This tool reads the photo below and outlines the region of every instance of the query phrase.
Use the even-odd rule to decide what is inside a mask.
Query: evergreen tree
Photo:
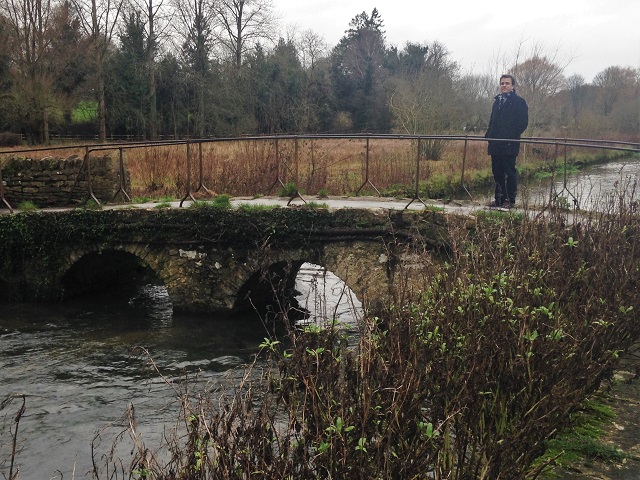
[[[107,87],[106,94],[107,102],[111,107],[108,113],[108,121],[111,133],[117,135],[131,135],[137,137],[144,137],[147,131],[148,101],[149,95],[147,65],[146,59],[145,26],[139,11],[131,11],[126,17],[119,36],[120,42],[120,48],[112,58],[108,66]]]
[[[268,55],[261,54],[256,56],[254,66],[254,87],[256,104],[255,109],[261,133],[293,133],[301,131],[300,118],[299,112],[301,108],[302,92],[304,77],[304,71],[299,61],[296,49],[292,42],[286,42],[282,38],[275,49]]]
[[[349,116],[353,125],[353,130],[360,131],[385,132],[389,130],[391,125],[391,115],[389,110],[384,86],[389,73],[385,67],[386,48],[383,21],[378,12],[375,8],[369,16],[364,11],[350,21],[350,27],[332,53],[332,75],[335,86],[337,107]]]

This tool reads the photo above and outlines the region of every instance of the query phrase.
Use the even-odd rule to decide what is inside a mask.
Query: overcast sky
[[[421,43],[442,42],[450,52],[450,58],[461,66],[464,72],[483,73],[493,72],[496,57],[514,55],[516,44],[523,43],[525,49],[542,44],[547,52],[557,52],[558,64],[571,60],[564,75],[581,74],[589,84],[595,75],[609,66],[640,67],[640,0],[531,0],[527,1],[441,0],[272,0],[284,27],[295,26],[299,31],[312,30],[323,36],[330,47],[335,46],[348,28],[350,20],[364,10],[369,16],[373,8],[377,8],[384,23],[388,43],[402,48],[407,41]]]

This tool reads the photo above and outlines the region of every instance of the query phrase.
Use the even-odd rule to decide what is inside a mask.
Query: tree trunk
[[[48,144],[50,139],[49,130],[49,114],[47,109],[45,108],[43,112],[43,122],[42,126],[43,128],[43,143]]]
[[[156,43],[154,27],[154,20],[153,1],[149,0],[148,7],[149,31],[147,50],[148,82],[149,96],[149,136],[150,140],[157,140],[157,114],[156,95],[155,72],[155,67],[154,63],[155,57],[155,43]]]
[[[106,143],[106,113],[105,90],[104,67],[103,55],[100,52],[97,64],[98,104],[99,142]]]

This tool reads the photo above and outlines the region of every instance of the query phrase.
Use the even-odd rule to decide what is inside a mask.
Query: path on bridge
[[[256,206],[289,207],[302,207],[308,204],[326,207],[330,209],[352,208],[357,209],[408,210],[417,211],[427,208],[435,208],[453,213],[468,214],[478,210],[487,209],[488,198],[484,203],[468,200],[454,200],[446,202],[435,200],[426,200],[422,202],[418,200],[363,196],[357,197],[309,197],[289,199],[285,197],[234,197],[230,199],[232,207],[237,208],[243,205]],[[151,209],[164,207],[169,208],[182,208],[189,208],[194,202],[190,200],[181,201],[176,200],[171,202],[151,201],[143,203],[122,203],[106,204],[101,207],[106,210],[129,208],[138,208]],[[71,210],[78,207],[58,207],[42,209],[48,211],[62,211]],[[8,214],[10,210],[0,208],[0,214]],[[21,212],[21,208],[14,208],[15,213]],[[207,198],[201,201],[206,202]]]
[[[309,197],[305,196],[304,200],[300,198],[289,199],[284,197],[238,197],[230,199],[232,206],[251,205],[256,206],[261,205],[279,207],[302,207],[308,204],[325,206],[330,209],[352,208],[357,209],[378,209],[401,210],[405,209],[417,211],[427,208],[435,208],[453,212],[467,214],[486,207],[482,203],[467,201],[454,200],[447,202],[436,200],[424,200],[424,202],[405,198],[401,199],[394,198],[361,196],[357,197]],[[180,202],[173,202],[171,206],[178,207]],[[159,204],[149,204],[154,206]]]

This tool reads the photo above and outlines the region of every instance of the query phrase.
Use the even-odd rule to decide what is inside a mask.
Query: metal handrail
[[[258,135],[234,137],[222,137],[176,140],[118,142],[106,144],[99,143],[13,149],[0,149],[0,155],[43,151],[91,149],[96,151],[117,149],[121,147],[127,149],[157,146],[183,145],[187,143],[213,143],[233,141],[281,140],[294,139],[377,139],[438,140],[513,141],[513,139],[492,139],[479,135],[430,135],[408,134],[280,134],[276,135]],[[566,137],[522,137],[519,141],[524,143],[553,144],[557,142],[566,143],[570,146],[598,148],[599,145],[605,145],[604,149],[627,150],[636,153],[640,151],[640,142],[635,142],[604,139],[585,139]]]
[[[209,189],[204,184],[202,144],[228,142],[261,141],[273,141],[275,145],[276,176],[269,192],[279,183],[285,186],[281,176],[281,163],[279,142],[283,140],[295,140],[295,174],[297,182],[298,143],[299,139],[320,140],[324,139],[365,140],[365,177],[362,184],[358,189],[357,194],[368,184],[380,195],[379,191],[369,177],[370,155],[370,140],[408,140],[417,142],[417,151],[415,163],[415,181],[413,197],[405,209],[416,200],[426,205],[419,195],[419,180],[422,142],[430,140],[460,141],[464,142],[461,170],[460,184],[471,197],[465,185],[465,173],[468,142],[513,142],[515,139],[495,139],[477,135],[425,135],[391,134],[281,134],[232,137],[175,140],[166,140],[151,142],[130,142],[102,144],[72,145],[24,149],[0,150],[0,155],[43,151],[84,149],[84,160],[80,170],[87,169],[88,196],[100,206],[101,203],[93,192],[91,168],[91,154],[97,152],[119,150],[120,185],[114,199],[120,192],[130,202],[130,197],[125,188],[124,151],[143,148],[186,145],[187,190],[179,206],[188,198],[195,200],[193,194],[202,189],[209,193]],[[555,145],[555,161],[560,146],[564,147],[564,178],[563,191],[567,189],[567,147],[620,151],[635,154],[640,153],[640,143],[625,141],[602,139],[585,139],[561,137],[524,137],[516,141],[530,145]],[[199,157],[198,188],[193,192],[191,186],[191,147],[194,143],[199,145]],[[13,212],[11,206],[5,197],[3,187],[0,183],[0,200]],[[289,204],[296,196],[306,202],[297,190],[289,200]],[[2,178],[0,170],[0,182]]]

